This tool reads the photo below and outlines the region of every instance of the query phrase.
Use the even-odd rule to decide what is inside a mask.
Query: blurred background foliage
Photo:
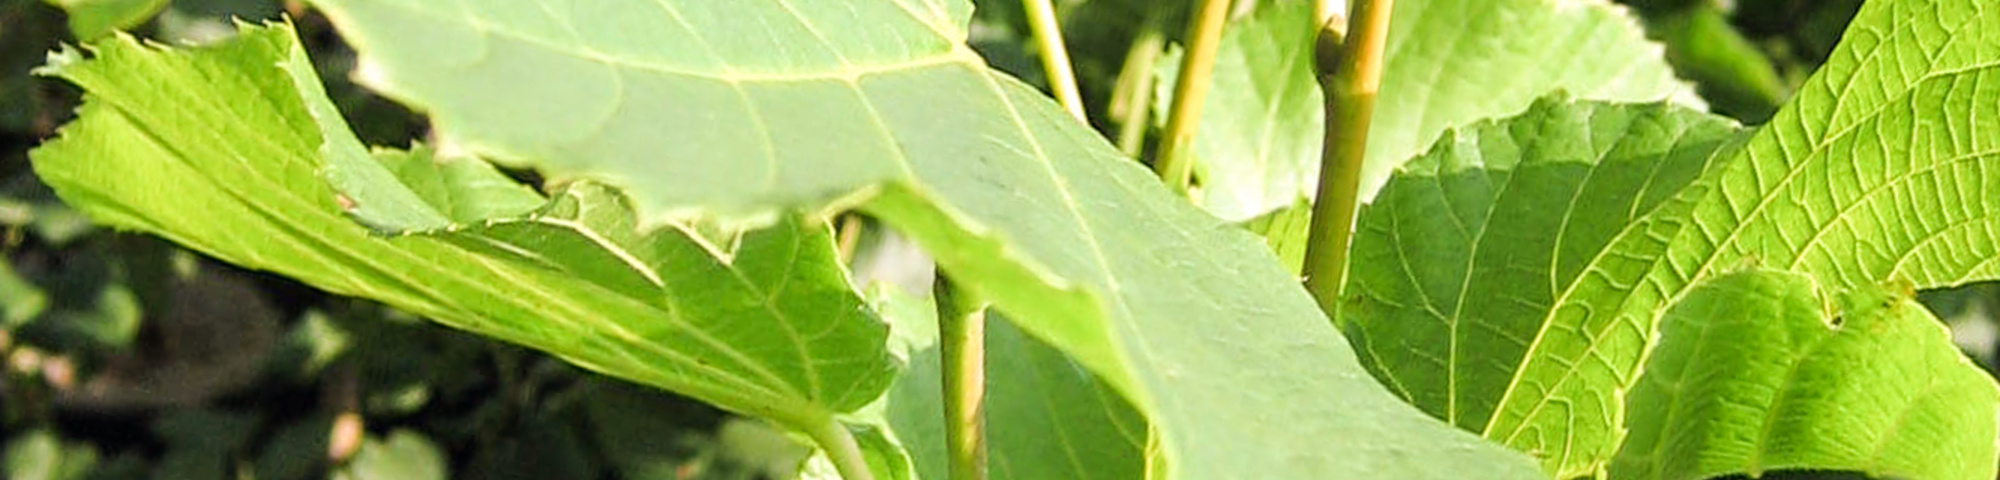
[[[323,19],[295,2],[272,0],[0,0],[0,255],[0,478],[27,480],[90,479],[363,479],[506,478],[731,479],[792,478],[808,451],[794,438],[692,401],[581,371],[546,356],[433,325],[378,305],[328,295],[274,276],[234,269],[154,239],[98,229],[62,204],[34,178],[25,154],[67,120],[79,99],[75,88],[29,74],[55,46],[126,32],[166,44],[200,44],[231,35],[232,21],[295,20],[332,94],[359,135],[368,143],[405,146],[428,133],[424,119],[346,81],[355,58]],[[1716,112],[1753,124],[1763,121],[1822,62],[1862,0],[1624,0]],[[1131,58],[1157,54],[1181,36],[1192,2],[1184,0],[1057,0],[1092,124],[1114,139],[1122,110],[1146,105],[1112,97]],[[980,0],[970,42],[994,65],[1036,85],[1044,82],[1019,0]],[[1923,295],[1971,356],[1992,369],[2000,286],[1977,285]],[[872,232],[857,237],[856,278],[928,282],[920,255],[891,235]],[[1239,13],[1255,8],[1258,0],[1241,0]],[[850,220],[849,234],[871,224]]]

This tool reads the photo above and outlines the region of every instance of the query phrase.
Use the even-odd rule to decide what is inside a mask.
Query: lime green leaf
[[[49,4],[62,8],[66,13],[71,32],[79,39],[91,40],[142,24],[166,7],[171,0],[43,0]]]
[[[338,123],[289,27],[251,28],[217,47],[166,51],[123,38],[96,45],[92,61],[73,50],[57,55],[48,71],[75,82],[89,92],[78,121],[33,154],[37,171],[69,203],[113,226],[152,233],[239,265],[285,274],[331,292],[374,299],[462,329],[547,351],[582,366],[789,424],[830,421],[832,414],[865,405],[886,388],[896,365],[883,346],[886,333],[847,285],[825,226],[787,223],[745,237],[734,261],[719,259],[701,240],[670,227],[640,235],[622,197],[598,185],[579,183],[533,214],[382,238],[345,217],[340,205],[379,207],[385,218],[419,218],[398,213],[426,207],[445,220],[476,212],[439,203],[501,180],[490,168],[456,178],[452,168],[397,168],[407,185],[362,150]],[[319,174],[383,180],[337,194]],[[381,224],[387,228],[435,227],[435,223]]]
[[[1550,404],[1616,406],[1604,379],[1619,379],[1615,385],[1630,385],[1639,356],[1607,345],[1646,343],[1665,302],[1700,279],[1735,265],[1752,261],[1809,274],[1825,290],[1838,293],[1898,279],[1926,289],[2000,278],[2000,195],[2000,173],[1995,170],[2000,133],[1981,112],[2000,100],[2000,55],[1989,40],[2000,34],[2000,14],[1968,0],[1904,0],[1867,3],[1831,60],[1743,147],[1719,162],[1641,228],[1628,229],[1587,277],[1564,293],[1518,379],[1490,433],[1546,448],[1564,444],[1547,427],[1572,423],[1588,408],[1550,409]]]
[[[1565,90],[1581,98],[1616,101],[1655,101],[1669,98],[1686,105],[1700,105],[1690,88],[1676,79],[1659,46],[1646,40],[1639,25],[1620,8],[1602,0],[1551,2],[1544,0],[1397,1],[1385,52],[1386,64],[1369,136],[1360,199],[1370,200],[1395,167],[1421,152],[1444,130],[1483,119],[1512,116],[1551,91]],[[1214,85],[1196,142],[1197,168],[1204,206],[1225,220],[1245,220],[1277,210],[1315,194],[1324,132],[1323,100],[1313,67],[1315,38],[1310,2],[1276,2],[1225,32],[1213,76]],[[1172,91],[1178,54],[1162,62],[1161,92]],[[1162,109],[1171,95],[1158,95]]]
[[[326,176],[351,205],[348,211],[362,224],[389,231],[439,229],[456,224],[471,224],[493,219],[520,217],[542,206],[547,201],[529,188],[510,179],[486,162],[473,158],[438,158],[431,149],[420,145],[409,151],[384,150],[374,153],[379,165],[336,161],[330,164]]]
[[[1907,294],[1862,288],[1840,300],[1838,311],[1829,311],[1809,276],[1766,270],[1722,275],[1699,284],[1663,316],[1658,344],[1639,383],[1630,394],[1632,436],[1611,467],[1612,478],[1639,480],[1699,480],[1731,474],[1759,475],[1777,469],[1847,470],[1879,478],[1982,480],[1994,478],[1996,469],[1995,418],[2000,412],[2000,385],[1957,350],[1945,328]]]
[[[1567,128],[1538,128],[1548,114],[1535,112],[1462,138],[1446,138],[1432,156],[1462,155],[1480,161],[1449,170],[1414,168],[1363,214],[1350,295],[1357,298],[1343,317],[1376,372],[1423,408],[1488,437],[1542,457],[1546,468],[1566,476],[1600,469],[1617,446],[1627,410],[1617,392],[1636,381],[1640,358],[1668,301],[1717,270],[1758,262],[1808,274],[1830,293],[1898,279],[1929,289],[2000,277],[2000,197],[1994,145],[2000,134],[1978,110],[2000,101],[1999,52],[1980,40],[2000,35],[2000,16],[1962,0],[1900,0],[1869,3],[1832,61],[1765,127],[1735,146],[1722,146],[1732,128],[1689,112],[1652,114],[1680,120],[1622,127],[1593,119],[1572,121]],[[1492,181],[1525,176],[1533,165],[1544,165],[1533,182]],[[1617,108],[1593,107],[1599,116]]]
[[[1564,328],[1545,319],[1562,292],[1612,259],[1599,255],[1635,219],[1660,208],[1674,191],[1693,180],[1736,129],[1718,117],[1662,105],[1626,106],[1552,99],[1537,103],[1521,116],[1447,133],[1430,153],[1411,161],[1362,212],[1353,249],[1354,262],[1341,322],[1376,374],[1406,399],[1444,420],[1538,454],[1551,462],[1589,462],[1609,457],[1616,445],[1616,410],[1583,410],[1575,415],[1600,420],[1574,423],[1547,434],[1568,440],[1566,450],[1543,451],[1489,428],[1503,399],[1516,389],[1536,387],[1516,379],[1541,330]],[[1643,343],[1596,343],[1599,356],[1636,359]],[[1602,407],[1580,403],[1569,408]]]
[[[536,166],[555,179],[586,178],[624,187],[648,224],[703,214],[755,213],[846,198],[918,241],[966,289],[991,301],[1022,330],[1066,353],[1125,396],[1156,426],[1179,478],[1462,477],[1471,464],[1497,478],[1536,475],[1520,458],[1442,426],[1389,395],[1362,372],[1348,347],[1292,277],[1251,237],[1187,205],[1088,129],[1021,82],[996,74],[962,44],[970,4],[961,0],[863,0],[843,2],[591,1],[553,12],[533,2],[501,0],[434,2],[328,0],[316,2],[361,52],[360,81],[430,112],[448,145]]]

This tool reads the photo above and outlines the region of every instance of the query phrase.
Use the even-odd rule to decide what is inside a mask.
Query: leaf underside
[[[991,70],[961,44],[970,4],[961,0],[817,2],[606,1],[577,3],[571,10],[545,9],[535,2],[501,0],[425,2],[327,0],[317,2],[362,54],[360,81],[430,113],[450,145],[536,167],[554,178],[585,178],[622,187],[646,224],[708,214],[746,214],[817,203],[864,190],[860,207],[917,240],[965,290],[991,300],[1020,329],[1067,354],[1124,395],[1157,427],[1177,478],[1276,478],[1355,477],[1460,478],[1465,464],[1491,469],[1489,477],[1519,478],[1539,475],[1519,457],[1437,424],[1384,391],[1354,361],[1348,346],[1291,276],[1252,238],[1173,197],[1148,174],[1038,92]]]
[[[863,406],[885,390],[897,367],[883,344],[887,332],[848,287],[824,225],[790,223],[744,238],[738,262],[725,262],[693,236],[671,228],[640,236],[635,218],[615,191],[586,185],[570,188],[532,213],[518,210],[543,203],[539,195],[511,184],[495,170],[441,165],[426,152],[383,152],[380,164],[345,130],[288,26],[246,27],[234,40],[201,49],[165,50],[122,37],[94,45],[87,61],[78,50],[59,54],[45,72],[73,81],[88,92],[78,120],[32,154],[37,172],[68,203],[115,227],[156,234],[231,263],[290,276],[330,292],[378,300],[468,331],[540,349],[590,369],[687,394],[727,408],[797,425]],[[369,231],[343,212],[343,205],[378,229],[401,232],[393,238]],[[482,208],[454,208],[454,198],[485,198]],[[337,193],[327,180],[350,188]]]

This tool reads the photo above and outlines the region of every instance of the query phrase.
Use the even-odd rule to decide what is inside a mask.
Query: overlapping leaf
[[[88,90],[79,120],[33,154],[37,171],[68,202],[111,226],[156,234],[233,263],[288,275],[326,291],[374,299],[477,333],[541,349],[590,369],[691,395],[724,407],[793,424],[830,421],[833,413],[858,408],[878,396],[893,376],[894,363],[884,350],[885,326],[870,316],[844,281],[825,228],[788,223],[743,239],[736,261],[724,262],[696,238],[671,228],[640,236],[624,199],[602,187],[578,184],[532,214],[468,220],[541,201],[482,164],[452,165],[425,155],[385,154],[394,171],[377,164],[339,123],[290,27],[247,28],[238,38],[209,49],[164,50],[121,37],[92,47],[88,61],[76,50],[56,55],[49,70]],[[344,206],[379,229],[442,228],[388,239],[371,233],[342,212]],[[469,209],[451,200],[477,194],[487,209]],[[345,191],[331,189],[322,171]]]
[[[555,8],[543,2],[508,0],[413,2],[370,0],[317,1],[362,53],[361,81],[429,112],[452,144],[538,167],[556,178],[585,177],[625,188],[649,224],[695,213],[753,213],[864,192],[862,207],[918,240],[964,288],[990,300],[1024,331],[1070,355],[1124,395],[1157,427],[1177,478],[1296,478],[1339,477],[1462,478],[1469,470],[1491,479],[1536,475],[1520,458],[1436,423],[1386,393],[1366,375],[1306,294],[1254,240],[1172,196],[1148,174],[1030,88],[991,71],[961,44],[969,4],[962,0],[754,1],[592,1]]]
[[[1421,153],[1445,129],[1518,113],[1539,97],[1563,89],[1581,98],[1631,102],[1668,100],[1699,106],[1689,87],[1676,79],[1657,45],[1647,41],[1640,26],[1621,9],[1604,1],[1551,2],[1546,0],[1399,1],[1394,7],[1382,85],[1370,131],[1360,199],[1371,199],[1396,166]],[[1323,102],[1313,65],[1315,39],[1310,2],[1282,1],[1263,6],[1258,13],[1226,30],[1217,55],[1212,91],[1195,145],[1204,206],[1223,219],[1241,221],[1285,207],[1312,195],[1317,181],[1324,119]],[[1163,61],[1161,92],[1171,92],[1177,60]]]
[[[990,476],[996,480],[1083,479],[1140,479],[1147,426],[1127,402],[1057,351],[1033,339],[1000,319],[990,318],[985,338],[987,395],[983,407],[986,415]],[[935,310],[929,304],[892,289],[872,290],[870,298],[883,307],[879,310],[899,331],[897,345],[910,359],[910,366],[885,397],[885,418],[911,452],[920,479],[948,479],[940,363]]]
[[[1663,207],[1672,194],[1695,178],[1732,136],[1734,125],[1716,117],[1657,104],[1636,106],[1578,102],[1559,98],[1542,101],[1520,116],[1447,133],[1429,154],[1412,160],[1361,215],[1353,250],[1354,268],[1345,294],[1352,299],[1340,320],[1366,361],[1386,384],[1433,415],[1476,432],[1493,435],[1487,426],[1504,397],[1518,386],[1515,376],[1536,344],[1537,331],[1555,328],[1545,318],[1567,289],[1587,274],[1613,241],[1639,219]],[[1552,459],[1611,455],[1616,442],[1615,410],[1579,412],[1598,423],[1576,422],[1550,434],[1563,436],[1567,450],[1535,452]],[[1642,344],[1597,344],[1597,355],[1637,355]]]
[[[1981,480],[1994,478],[1996,469],[1995,416],[2000,413],[2000,391],[1989,374],[1958,352],[1945,328],[1920,305],[1903,294],[1865,287],[1839,301],[1839,311],[1829,311],[1809,276],[1766,270],[1727,274],[1699,284],[1663,317],[1658,346],[1641,381],[1630,394],[1633,433],[1610,470],[1612,478],[1636,480],[1699,480],[1737,473],[1755,476],[1779,469],[1846,470],[1881,478]]]
[[[1478,146],[1487,163],[1537,164],[1546,151],[1586,149],[1612,155],[1519,188],[1444,188],[1438,172],[1419,169],[1394,183],[1365,215],[1350,293],[1359,305],[1345,321],[1364,339],[1372,367],[1427,409],[1468,428],[1543,458],[1545,467],[1562,474],[1583,474],[1601,467],[1616,447],[1627,412],[1617,391],[1633,384],[1657,319],[1692,283],[1720,269],[1755,261],[1806,273],[1831,292],[1840,292],[1898,278],[1928,289],[2000,276],[2000,180],[2000,131],[1991,123],[2000,100],[2000,82],[1995,82],[2000,16],[1968,0],[1900,0],[1868,3],[1832,60],[1771,123],[1739,146],[1722,147],[1728,127],[1666,136],[1659,126],[1612,136],[1595,120],[1530,138],[1476,134],[1476,142],[1448,139],[1436,155],[1469,150],[1450,145]],[[1668,158],[1618,163],[1617,145],[1644,146]],[[1519,177],[1516,172],[1466,168],[1457,177]],[[1705,151],[1716,152],[1714,160],[1673,160]],[[1514,123],[1541,123],[1533,111]]]

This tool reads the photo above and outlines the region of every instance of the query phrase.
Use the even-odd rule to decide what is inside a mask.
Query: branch
[[[952,287],[946,279],[939,277],[935,289],[940,335],[940,351],[943,367],[943,393],[950,480],[986,480],[987,474],[984,408],[984,354],[983,350],[985,307]]]
[[[1330,38],[1341,34],[1335,28],[1322,27],[1317,57],[1321,59],[1321,83],[1326,99],[1326,132],[1317,199],[1314,206],[1304,268],[1306,286],[1329,316],[1334,315],[1339,303],[1338,298],[1346,276],[1349,250],[1357,204],[1357,193],[1372,113],[1384,64],[1383,57],[1394,0],[1354,0],[1345,38]],[[1331,56],[1324,49],[1337,49]]]

